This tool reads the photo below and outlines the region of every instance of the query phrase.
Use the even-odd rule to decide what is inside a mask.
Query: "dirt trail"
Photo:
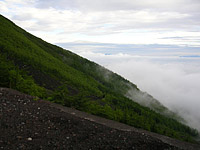
[[[77,150],[81,149],[85,150],[111,149],[139,149],[144,150],[180,149],[185,149],[196,150],[200,149],[200,146],[175,140],[164,136],[142,130],[140,130],[130,126],[95,116],[79,111],[42,100],[34,101],[32,96],[26,95],[10,89],[0,88],[0,149],[25,149],[23,150],[32,149],[72,149]]]

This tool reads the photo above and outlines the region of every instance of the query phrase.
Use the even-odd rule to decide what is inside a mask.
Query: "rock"
[[[30,137],[26,140],[31,141],[32,141],[32,138]]]
[[[17,136],[17,139],[22,139],[22,136]]]

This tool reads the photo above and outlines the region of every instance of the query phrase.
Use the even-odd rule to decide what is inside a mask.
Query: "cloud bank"
[[[200,91],[199,93],[200,85],[200,69],[199,65],[200,59],[197,59],[193,61],[189,61],[196,58],[184,58],[176,57],[175,60],[177,61],[171,61],[171,64],[168,60],[175,58],[167,58],[168,59],[166,62],[154,61],[159,57],[145,56],[137,56],[125,54],[121,54],[107,55],[99,53],[87,52],[83,53],[78,53],[83,56],[99,63],[105,66],[111,70],[121,75],[127,79],[134,83],[143,91],[147,92],[157,99],[171,110],[177,113],[185,119],[189,125],[199,130],[200,132],[200,126],[199,128],[200,120],[200,108],[199,110],[200,102]],[[163,60],[166,59],[166,57],[161,56]]]

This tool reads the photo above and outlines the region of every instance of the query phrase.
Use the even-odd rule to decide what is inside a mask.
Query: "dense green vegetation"
[[[150,95],[146,96],[147,101],[151,100],[151,109],[140,105],[134,101],[140,101],[139,97],[132,94],[130,99],[126,97],[128,91],[131,89],[140,94],[143,94],[136,86],[120,76],[100,66],[99,65],[61,48],[50,44],[26,32],[7,19],[0,15],[0,86],[16,89],[22,92],[61,104],[65,106],[73,107],[77,109],[110,119],[125,123],[133,126],[172,137],[182,140],[194,142],[198,134],[197,130],[191,128],[179,122],[172,118],[173,113],[168,117],[156,112],[160,112],[163,114],[167,109],[154,99]]]

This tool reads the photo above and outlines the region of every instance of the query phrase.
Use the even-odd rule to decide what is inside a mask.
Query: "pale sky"
[[[179,45],[200,46],[200,0],[165,0],[167,1],[159,0],[55,0],[0,0],[0,13],[6,17],[7,17],[26,30],[37,36],[38,36],[47,41],[52,43],[81,42],[110,43],[127,44],[172,44]]]

